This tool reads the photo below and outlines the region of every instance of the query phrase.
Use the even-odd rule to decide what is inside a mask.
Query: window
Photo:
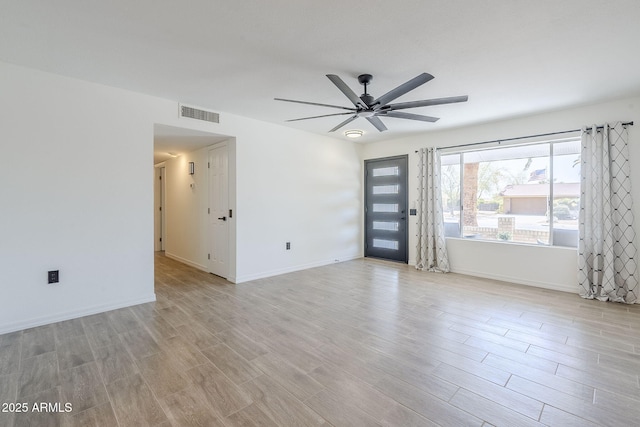
[[[577,138],[550,142],[523,144],[469,151],[443,153],[441,157],[442,195],[446,236],[547,245],[577,247],[578,237],[578,220],[580,185],[580,142]]]

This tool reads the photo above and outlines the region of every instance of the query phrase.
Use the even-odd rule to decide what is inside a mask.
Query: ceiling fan
[[[414,120],[428,122],[436,122],[440,118],[409,113],[398,110],[420,107],[462,102],[468,101],[468,96],[459,96],[390,104],[390,102],[431,80],[435,77],[427,73],[423,73],[381,96],[375,99],[366,91],[373,78],[372,74],[363,74],[358,76],[358,82],[364,86],[364,92],[359,98],[339,76],[331,74],[326,75],[333,84],[353,103],[354,107],[349,107],[279,98],[274,98],[275,100],[289,102],[348,110],[348,112],[330,114],[287,120],[289,122],[334,116],[347,115],[352,115],[329,131],[333,132],[341,128],[359,117],[365,117],[380,133],[388,129],[379,117],[387,117]]]

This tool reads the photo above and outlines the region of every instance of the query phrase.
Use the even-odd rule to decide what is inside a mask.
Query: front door
[[[210,240],[209,271],[212,273],[227,279],[228,273],[229,238],[228,181],[228,149],[226,143],[222,143],[209,151],[209,208]]]
[[[407,187],[408,183],[407,170],[408,156],[395,157],[365,161],[365,256],[386,259],[408,263],[407,238]]]

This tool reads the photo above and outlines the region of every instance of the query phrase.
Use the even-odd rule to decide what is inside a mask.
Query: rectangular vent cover
[[[180,108],[180,117],[185,117],[215,123],[219,123],[219,114],[217,113],[183,105],[181,103]]]

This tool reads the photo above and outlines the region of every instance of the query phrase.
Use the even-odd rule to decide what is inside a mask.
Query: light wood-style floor
[[[575,295],[456,275],[419,272],[409,266],[366,259],[342,263],[235,285],[157,254],[156,259],[156,302],[0,336],[0,403],[71,402],[73,410],[68,414],[0,412],[0,426],[296,426],[319,425],[352,426],[430,426],[638,425],[640,418],[640,307],[582,300]]]

